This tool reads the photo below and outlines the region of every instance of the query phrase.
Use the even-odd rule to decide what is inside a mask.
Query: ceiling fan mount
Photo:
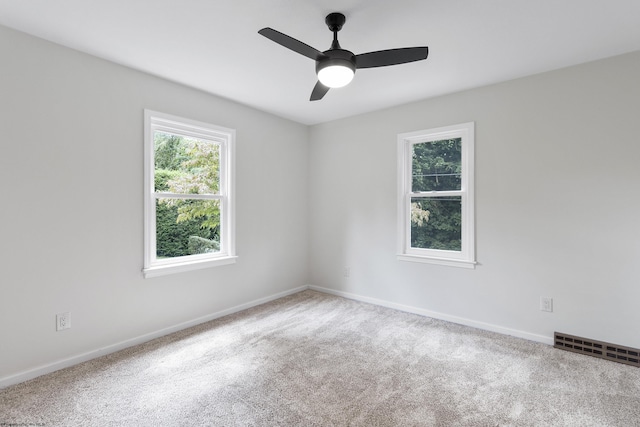
[[[355,55],[350,50],[342,49],[338,41],[337,34],[346,22],[346,18],[342,13],[334,12],[326,16],[325,23],[333,34],[333,41],[329,50],[322,52],[302,42],[268,27],[261,29],[258,33],[291,50],[316,61],[316,72],[318,76],[318,80],[309,100],[314,101],[322,99],[329,89],[345,86],[352,80],[357,69],[379,67],[407,63],[426,59],[428,55],[428,47],[416,47],[392,49],[371,52]]]
[[[330,31],[335,32],[341,31],[342,27],[346,21],[346,17],[342,13],[334,12],[326,16],[325,21],[326,25],[328,26]]]

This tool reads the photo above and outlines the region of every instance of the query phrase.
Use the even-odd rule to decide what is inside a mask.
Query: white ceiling
[[[426,98],[569,66],[640,49],[640,0],[55,0],[0,0],[0,24],[94,55],[306,124],[315,124]],[[324,22],[325,15],[335,11],[344,13],[348,20],[339,35],[340,45],[356,54],[397,47],[430,46],[428,60],[391,67],[359,70],[350,86],[332,90],[320,101],[310,102],[309,97],[316,80],[314,62],[259,35],[256,31],[268,26],[302,41],[322,51],[330,47],[332,36]]]

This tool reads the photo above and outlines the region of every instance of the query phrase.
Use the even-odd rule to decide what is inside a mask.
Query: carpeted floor
[[[11,387],[0,391],[0,425],[85,426],[600,426],[640,426],[640,369],[558,350],[549,346],[310,291],[306,291]]]

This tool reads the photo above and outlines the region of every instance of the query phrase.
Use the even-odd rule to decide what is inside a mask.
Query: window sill
[[[236,263],[237,256],[227,256],[218,258],[171,264],[150,267],[142,270],[145,278],[148,278],[201,269]]]
[[[398,254],[396,258],[400,261],[416,262],[440,265],[470,269],[475,269],[477,262],[473,261],[464,260],[456,259],[442,258],[428,257],[416,255]]]

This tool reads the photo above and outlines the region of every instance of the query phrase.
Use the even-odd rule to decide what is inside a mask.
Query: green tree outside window
[[[220,145],[214,142],[159,132],[155,132],[154,138],[155,180],[154,184],[156,192],[164,192],[185,195],[208,194],[218,194],[220,186]],[[220,251],[220,205],[218,200],[189,199],[165,197],[159,197],[156,202],[156,250],[158,258],[176,257],[204,253]]]

